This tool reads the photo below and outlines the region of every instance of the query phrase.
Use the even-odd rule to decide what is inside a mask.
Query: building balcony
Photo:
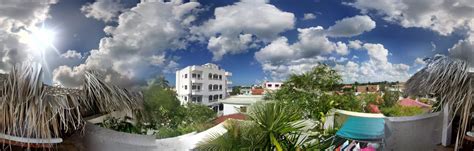
[[[227,81],[226,84],[228,85],[232,85],[232,81]]]
[[[230,72],[225,72],[225,76],[232,76],[232,73]]]
[[[201,94],[202,90],[191,90],[191,94],[194,95]]]
[[[201,78],[191,78],[191,82],[194,83],[202,83],[203,79]]]

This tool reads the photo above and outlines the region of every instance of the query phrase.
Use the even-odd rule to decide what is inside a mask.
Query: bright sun
[[[54,37],[55,37],[55,33],[51,30],[44,28],[42,28],[32,29],[28,37],[28,44],[30,45],[31,49],[39,49],[42,51],[43,51],[50,48],[54,48],[53,44],[55,40]]]

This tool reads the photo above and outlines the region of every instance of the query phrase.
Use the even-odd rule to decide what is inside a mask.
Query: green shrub
[[[394,106],[386,108],[382,108],[381,110],[384,115],[387,116],[397,117],[402,116],[412,116],[421,114],[425,112],[424,110],[418,107],[409,107],[397,105]]]

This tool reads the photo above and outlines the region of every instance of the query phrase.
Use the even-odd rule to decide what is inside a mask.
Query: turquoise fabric
[[[349,116],[347,120],[346,120],[341,128],[336,134],[337,136],[342,137],[347,139],[360,140],[379,140],[383,138],[384,136],[384,126],[385,122],[383,118],[373,118],[361,117]]]

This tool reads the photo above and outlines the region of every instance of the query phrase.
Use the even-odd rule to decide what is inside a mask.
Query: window
[[[222,75],[219,75],[219,80],[222,80]]]
[[[246,113],[245,112],[247,111],[247,107],[245,106],[241,106],[240,108],[240,112]]]
[[[201,79],[201,74],[197,74],[197,78],[200,79]]]
[[[187,74],[184,74],[184,78],[187,78]]]
[[[212,90],[212,84],[209,84],[208,89],[211,90]]]
[[[195,102],[197,101],[197,98],[196,97],[192,97],[192,101]]]
[[[218,85],[214,85],[213,88],[214,90],[218,90]]]
[[[272,84],[267,84],[267,87],[272,87]]]
[[[224,107],[223,104],[219,104],[219,110],[222,111]]]
[[[275,87],[279,87],[280,85],[279,84],[275,84]]]
[[[193,90],[197,89],[197,86],[196,85],[192,85],[192,90]]]
[[[187,90],[187,85],[184,86],[185,90]]]
[[[218,95],[214,95],[213,100],[217,100],[218,99]]]
[[[185,95],[184,100],[187,101],[187,97]]]
[[[197,90],[201,90],[201,86],[199,84],[197,87]]]
[[[212,79],[212,73],[209,73],[209,74],[208,78],[211,79]]]
[[[223,97],[223,95],[221,93],[219,96],[219,99],[222,99]]]
[[[222,85],[219,85],[219,90],[222,90]]]
[[[192,75],[192,78],[196,78],[197,76],[194,72]]]
[[[218,79],[218,75],[216,74],[214,74],[213,77],[213,79]]]
[[[213,96],[211,95],[209,95],[209,102],[211,102],[213,98]]]

